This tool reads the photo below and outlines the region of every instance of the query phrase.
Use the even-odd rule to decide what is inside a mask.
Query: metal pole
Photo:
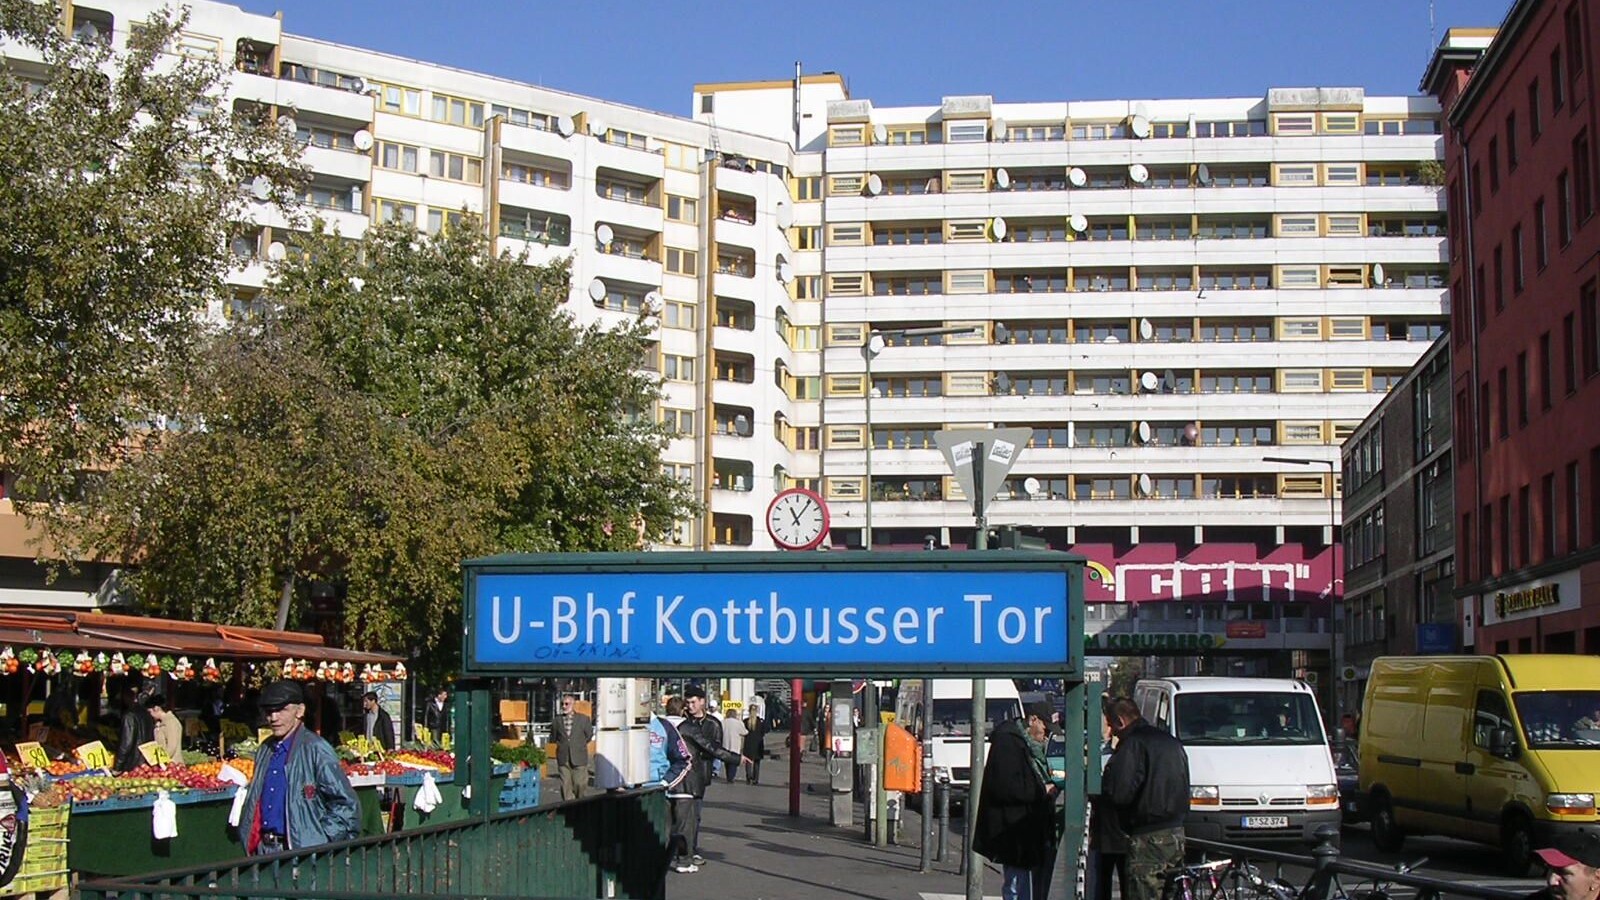
[[[789,815],[797,818],[800,814],[801,758],[804,736],[802,732],[802,723],[804,707],[803,683],[800,678],[791,679],[791,697],[789,707],[790,730],[789,747]]]
[[[874,354],[873,339],[877,336],[876,332],[869,332],[863,351],[865,362],[865,427],[865,482],[864,486],[865,508],[865,533],[863,543],[864,549],[871,551],[873,544],[872,534],[873,516],[872,456],[874,442],[872,434],[872,394],[873,390],[872,363]]]
[[[870,725],[877,732],[878,750],[874,765],[868,772],[873,787],[872,800],[874,813],[873,845],[880,848],[887,846],[888,824],[887,793],[884,784],[883,775],[886,770],[887,749],[886,744],[886,727],[880,717]]]
[[[922,678],[921,725],[922,761],[921,802],[922,839],[919,857],[919,872],[926,873],[931,870],[930,852],[934,833],[932,799],[934,795],[932,760],[933,751],[932,746],[931,717],[932,679]]]
[[[970,768],[969,786],[964,819],[963,843],[966,865],[966,900],[983,900],[983,877],[984,867],[972,845],[979,809],[979,799],[982,790],[986,717],[986,684],[984,679],[978,678],[972,681],[971,737],[969,764]]]

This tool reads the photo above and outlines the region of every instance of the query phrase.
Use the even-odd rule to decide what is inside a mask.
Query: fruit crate
[[[48,828],[66,826],[70,812],[70,806],[64,803],[62,805],[48,808],[30,807],[29,814],[30,831],[36,834]]]
[[[63,838],[42,838],[30,833],[25,856],[18,877],[44,873],[66,868],[67,850],[67,840]]]
[[[499,811],[508,811],[530,809],[539,806],[541,791],[540,778],[535,770],[529,769],[519,778],[508,779],[499,794]]]
[[[0,896],[22,895],[59,890],[67,887],[70,873],[64,866],[58,870],[35,873],[16,877],[10,884],[0,887]]]

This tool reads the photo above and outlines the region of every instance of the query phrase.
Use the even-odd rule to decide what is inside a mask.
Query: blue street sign
[[[466,659],[468,671],[606,671],[620,674],[678,672],[847,672],[854,675],[957,672],[1062,673],[1073,671],[1081,652],[1081,604],[1075,616],[1071,595],[1077,563],[1055,553],[1048,566],[989,565],[987,553],[962,567],[812,566],[726,566],[728,572],[664,563],[578,572],[569,567],[468,566]],[[715,554],[725,564],[733,554]]]
[[[1421,654],[1450,654],[1460,652],[1459,644],[1456,638],[1456,631],[1454,623],[1421,623],[1416,626],[1416,653]]]

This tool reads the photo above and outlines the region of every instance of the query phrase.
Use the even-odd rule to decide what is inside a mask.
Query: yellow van
[[[1525,875],[1535,848],[1549,846],[1558,834],[1571,831],[1600,833],[1595,801],[1600,789],[1600,657],[1561,655],[1383,657],[1373,662],[1364,700],[1360,739],[1360,787],[1370,812],[1374,842],[1382,851],[1398,851],[1407,833],[1449,836],[1499,846],[1511,874]]]

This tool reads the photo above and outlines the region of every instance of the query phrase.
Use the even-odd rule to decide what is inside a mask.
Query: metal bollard
[[[941,780],[935,782],[934,791],[934,801],[938,819],[938,838],[936,846],[935,861],[942,862],[946,860],[949,829],[950,806],[949,797],[949,783]]]
[[[1301,896],[1310,900],[1326,900],[1333,895],[1335,874],[1333,867],[1340,857],[1340,850],[1336,843],[1339,838],[1338,827],[1331,825],[1323,825],[1315,834],[1320,843],[1310,851],[1315,861],[1312,876],[1303,890]]]

